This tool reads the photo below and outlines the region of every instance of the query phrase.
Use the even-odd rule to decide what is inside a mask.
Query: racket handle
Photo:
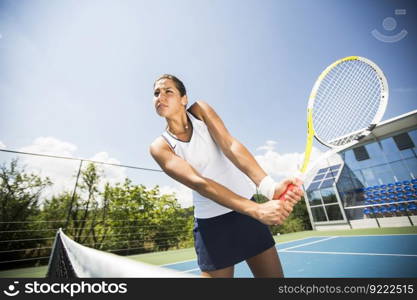
[[[289,184],[284,192],[279,196],[279,200],[283,200],[284,201],[286,200],[285,197],[287,193],[290,190],[294,190],[292,189],[296,186],[292,184]]]
[[[298,184],[297,185],[291,184],[289,184],[284,192],[280,195],[278,199],[281,200],[285,201],[286,200],[285,197],[287,193],[289,190],[292,191],[297,187],[301,187],[302,184],[302,180],[298,178],[297,179]]]

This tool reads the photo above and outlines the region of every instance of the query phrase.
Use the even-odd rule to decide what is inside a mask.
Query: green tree
[[[9,165],[4,164],[0,166],[0,237],[2,253],[1,257],[1,261],[5,261],[16,260],[33,256],[43,253],[40,240],[44,234],[42,224],[35,222],[40,212],[39,204],[41,195],[45,188],[53,183],[47,178],[42,178],[37,175],[26,173],[25,168],[19,166],[18,159],[12,159]],[[3,269],[11,266],[8,264],[1,264]],[[27,264],[34,261],[27,260]]]

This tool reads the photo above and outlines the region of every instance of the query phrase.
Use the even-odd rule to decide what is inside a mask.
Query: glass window
[[[413,178],[417,178],[417,158],[410,158],[405,160],[404,161],[406,166],[407,166],[410,173],[412,179]],[[406,180],[410,179],[410,178],[406,179]]]
[[[384,155],[380,146],[379,143],[375,142],[376,143],[372,143],[368,144],[365,146],[370,156],[371,160],[370,165],[374,166],[377,165],[381,164],[385,164],[386,162]]]
[[[313,180],[315,181],[318,180],[322,179],[325,175],[323,174],[319,174],[321,175],[316,175]]]
[[[308,191],[316,190],[319,186],[321,182],[320,180],[319,182],[315,182],[311,183],[309,187],[308,186]]]
[[[328,172],[325,177],[326,179],[336,177],[333,175],[336,175],[332,173],[334,172]]]
[[[333,188],[325,188],[320,190],[322,197],[324,203],[333,203],[337,202],[337,199],[335,195],[334,190]]]
[[[329,220],[330,221],[343,220],[343,216],[341,212],[340,207],[338,204],[335,204],[331,205],[325,205],[325,207]]]
[[[417,160],[417,151],[416,147],[417,143],[417,130],[413,130],[408,132],[408,135],[414,145],[414,147],[409,149],[407,149],[400,151],[401,154],[403,158],[416,158]]]
[[[364,217],[365,217],[363,212],[364,208],[354,208],[350,209],[345,209],[345,213],[348,220],[353,220],[364,219]]]
[[[378,185],[379,183],[374,175],[374,174],[371,168],[367,168],[362,170],[362,173],[366,183],[365,185],[368,186]]]
[[[358,163],[356,159],[352,150],[348,150],[341,153],[342,157],[345,162],[345,163],[349,168],[353,170],[357,170],[359,168]]]
[[[416,130],[412,130],[408,132],[408,133],[414,144],[415,145],[417,145],[417,128]]]
[[[396,180],[394,180],[394,175],[389,165],[385,164],[384,165],[376,166],[372,168],[373,173],[379,185],[380,184],[387,184],[392,182]]]
[[[334,179],[327,179],[329,180],[324,180],[321,185],[320,188],[320,189],[330,187],[333,185],[334,181]]]
[[[311,206],[317,205],[321,205],[322,204],[320,191],[318,190],[314,190],[316,191],[309,192],[307,193],[308,199],[309,201]]]
[[[367,150],[364,146],[359,146],[357,147],[352,149],[354,153],[355,157],[355,158],[357,161],[361,161],[369,159],[370,157]]]
[[[403,161],[398,161],[396,162],[391,162],[390,165],[392,169],[397,181],[408,180],[410,179],[411,175],[406,166],[405,166]]]
[[[401,159],[401,155],[399,150],[394,141],[392,137],[388,138],[381,140],[381,145],[383,149],[383,151],[388,162],[392,162],[397,161]]]
[[[322,168],[324,169],[320,169],[317,173],[319,174],[324,173],[327,171],[327,168]]]
[[[354,179],[358,180],[361,184],[362,185],[367,187],[366,182],[361,171],[359,170],[353,172],[354,174]]]
[[[402,158],[415,158],[417,157],[415,148],[411,148],[413,149],[406,149],[401,151]]]
[[[335,165],[330,168],[330,171],[338,171],[341,165],[342,164],[337,164],[339,165]]]
[[[415,146],[408,133],[406,132],[393,136],[393,140],[394,140],[399,150],[402,150],[414,148]]]
[[[321,206],[317,207],[315,207],[311,208],[311,210],[314,222],[320,222],[327,221],[326,214],[325,216],[324,208]]]

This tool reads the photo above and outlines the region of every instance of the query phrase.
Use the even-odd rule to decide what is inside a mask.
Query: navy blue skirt
[[[259,254],[275,245],[274,240],[268,226],[251,217],[233,211],[222,215],[206,219],[195,219],[194,228],[194,243],[200,269],[203,271],[212,271],[232,266],[240,262]]]

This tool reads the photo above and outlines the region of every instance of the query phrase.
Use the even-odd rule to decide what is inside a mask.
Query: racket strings
[[[357,99],[366,93],[369,93],[371,99],[375,99],[379,98],[379,92],[380,90],[379,83],[374,81],[378,79],[374,76],[371,68],[367,68],[364,72],[359,72],[359,69],[354,69],[350,63],[350,69],[353,75],[349,79],[348,85],[349,83],[352,87],[353,94],[346,94],[348,98],[353,97],[351,98]],[[368,127],[373,118],[377,112],[378,105],[367,105],[366,99],[362,99],[365,101],[359,101],[358,104],[357,110],[363,112],[364,117],[358,121],[360,123],[346,122],[346,126],[345,130],[350,133],[358,130],[358,127],[361,132]],[[359,133],[343,137],[343,138],[337,141],[337,145],[342,145],[349,142],[358,137]],[[349,101],[344,102],[349,104]],[[355,83],[362,83],[358,84]],[[372,83],[368,84],[365,83]]]
[[[343,118],[340,118],[342,111],[346,111],[348,109],[346,106],[346,101],[342,98],[346,93],[346,89],[347,85],[341,86],[339,87],[340,91],[337,94],[333,92],[338,88],[338,81],[346,82],[350,79],[347,77],[348,73],[345,69],[346,66],[341,66],[343,67],[334,69],[326,76],[324,81],[322,85],[323,89],[320,89],[318,93],[318,100],[314,103],[318,105],[314,110],[317,114],[317,118],[315,122],[317,132],[321,132],[320,137],[329,137],[329,135],[340,136],[340,127],[331,127],[326,124],[332,121],[330,117],[334,116],[340,120],[338,121],[343,121]],[[332,102],[328,103],[322,100],[329,94],[333,95]],[[330,103],[338,103],[338,105],[331,107],[332,112],[327,111]]]
[[[324,142],[339,146],[347,143],[358,137],[364,129],[369,127],[378,111],[380,103],[381,91],[381,83],[376,73],[372,67],[362,61],[354,60],[341,63],[332,69],[322,80],[316,94],[313,109],[313,122],[316,135]]]
[[[329,83],[329,88],[326,92],[330,94],[333,93],[335,97],[331,100],[340,105],[335,106],[333,110],[333,114],[335,117],[339,119],[339,122],[344,122],[343,117],[343,112],[345,112],[349,109],[348,105],[349,105],[345,98],[347,93],[347,89],[351,84],[351,78],[348,77],[349,72],[352,72],[349,67],[349,65],[345,65],[340,68],[334,69],[335,74],[328,76],[331,80]],[[341,130],[343,128],[342,126],[334,128],[332,128],[329,126],[325,126],[326,122],[323,120],[321,123],[323,128],[322,131],[324,136],[334,136],[338,137],[342,135]],[[347,83],[344,85],[340,86],[340,90],[337,94],[333,92],[338,88],[338,80]],[[322,114],[327,117],[331,117],[332,114]],[[323,106],[328,104],[323,101]],[[323,113],[324,111],[323,107],[322,109]]]

